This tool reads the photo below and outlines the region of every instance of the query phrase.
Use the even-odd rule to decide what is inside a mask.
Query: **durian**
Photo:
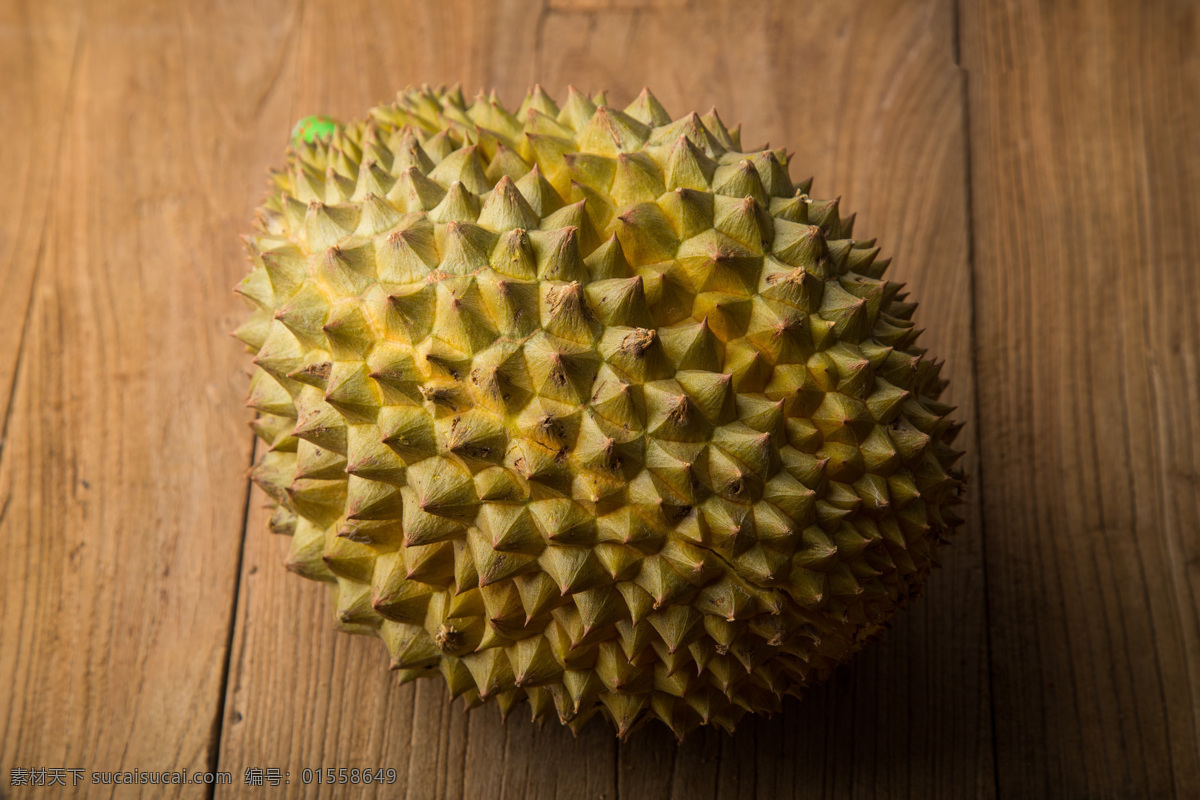
[[[338,626],[382,638],[402,681],[435,674],[470,706],[493,698],[504,714],[526,701],[535,719],[555,717],[576,730],[599,713],[624,737],[647,719],[659,719],[679,736],[704,723],[731,729],[746,712],[772,713],[864,645],[919,591],[941,545],[960,521],[952,511],[963,488],[938,362],[926,358],[901,285],[882,278],[887,264],[872,241],[852,239],[853,218],[791,178],[784,149],[746,149],[715,112],[672,119],[647,90],[623,111],[572,89],[561,106],[536,87],[514,112],[489,95],[466,102],[458,89],[407,90],[357,123],[307,126],[325,134],[296,137],[246,240],[253,269],[236,288],[254,310],[235,334],[255,356],[248,400],[263,455],[250,474],[275,506],[270,530],[292,536],[288,568],[332,585]]]

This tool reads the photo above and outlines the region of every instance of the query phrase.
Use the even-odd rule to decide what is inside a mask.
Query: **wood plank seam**
[[[212,737],[210,741],[211,750],[209,762],[211,772],[217,772],[221,767],[221,742],[225,731],[227,702],[229,697],[235,638],[240,633],[244,635],[237,624],[242,584],[254,486],[250,473],[259,456],[259,440],[255,434],[250,433],[250,456],[246,471],[241,530],[236,567],[233,574],[233,586],[229,612],[228,629]],[[299,7],[296,13],[296,24],[289,27],[275,70],[254,109],[253,115],[256,119],[262,115],[265,104],[278,83],[285,61],[295,48],[300,35],[307,7],[307,0],[299,0]],[[205,800],[214,800],[218,785],[212,784],[206,788]]]
[[[1006,762],[997,770],[1007,793],[1089,797],[1193,797],[1200,786],[1200,708],[1196,683],[1200,636],[1195,593],[1197,559],[1196,406],[1197,285],[1194,271],[1197,156],[1194,105],[1187,102],[1200,82],[1195,42],[1200,30],[1193,4],[961,3],[966,60],[975,71],[972,102],[976,261],[978,346],[991,390],[984,409],[989,537],[989,627],[994,701],[1001,709],[995,746]]]
[[[972,175],[972,161],[973,157],[971,131],[970,70],[963,65],[962,58],[963,21],[962,0],[953,2],[953,50],[954,62],[960,73],[962,100],[963,169],[965,188],[966,244],[968,312],[971,359],[974,365],[971,374],[976,416],[981,389],[979,373],[979,340],[976,287],[975,209]],[[982,586],[986,674],[992,760],[993,797],[1001,798],[997,736],[997,716],[993,659],[992,606],[989,590],[987,548],[987,514],[981,513],[976,516],[981,544],[980,555],[983,578]],[[976,454],[974,482],[979,508],[984,509],[985,484],[981,429],[977,421],[973,428],[973,439],[970,443]]]
[[[231,673],[231,665],[234,649],[234,639],[238,631],[236,624],[241,591],[243,565],[245,561],[245,549],[248,532],[253,484],[249,474],[258,457],[258,437],[251,434],[250,458],[246,474],[242,518],[242,530],[236,566],[233,575],[233,586],[229,612],[229,620],[226,647],[223,661],[219,692],[210,743],[209,771],[216,773],[220,768],[220,746],[225,723],[225,711]],[[206,800],[213,800],[217,787],[215,783],[206,787]]]

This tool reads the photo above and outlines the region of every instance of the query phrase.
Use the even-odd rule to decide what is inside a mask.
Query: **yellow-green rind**
[[[572,89],[561,107],[537,88],[512,112],[491,97],[422,88],[312,141],[295,141],[247,240],[254,270],[236,287],[255,310],[236,334],[255,356],[249,401],[266,451],[251,474],[276,505],[270,529],[293,536],[288,568],[333,585],[338,625],[382,637],[403,680],[437,674],[470,705],[495,698],[504,715],[525,700],[538,720],[554,715],[576,730],[599,712],[624,736],[646,719],[658,718],[679,735],[708,722],[731,730],[743,713],[777,711],[783,694],[799,694],[874,636],[919,589],[957,519],[953,512],[962,484],[938,367],[916,344],[913,311],[872,243],[851,239],[852,220],[790,178],[784,150],[742,152],[737,129],[728,130],[714,112],[672,120],[648,91],[622,112]]]

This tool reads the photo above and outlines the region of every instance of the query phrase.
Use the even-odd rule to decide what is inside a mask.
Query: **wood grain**
[[[1200,794],[1200,458],[1200,275],[1194,266],[1200,239],[1200,55],[1200,17],[1194,3],[1037,2],[963,3],[963,60],[971,75],[971,135],[976,283],[979,406],[996,719],[997,770],[1002,797],[1189,798]]]
[[[82,14],[77,0],[63,0],[54,2],[13,2],[0,5],[0,75],[21,76],[0,93],[0,118],[5,124],[5,147],[0,150],[0,175],[5,176],[7,191],[0,193],[0,271],[5,289],[0,295],[0,318],[10,325],[11,346],[0,348],[0,410],[6,423],[35,277],[44,254],[47,212],[61,171],[58,158],[65,115],[64,108],[78,61]]]
[[[207,770],[212,766],[238,563],[250,451],[242,406],[245,366],[225,334],[239,316],[228,296],[241,271],[235,230],[253,208],[265,154],[242,133],[258,115],[255,105],[271,79],[271,29],[256,30],[257,47],[241,54],[235,71],[210,62],[223,30],[208,29],[204,41],[186,41],[172,8],[131,2],[98,4],[85,12],[78,44],[62,49],[55,42],[79,16],[71,9],[27,22],[31,48],[49,41],[45,54],[11,75],[29,75],[25,98],[54,89],[59,50],[77,61],[67,103],[34,137],[49,131],[51,142],[37,144],[49,176],[29,175],[52,193],[0,472],[6,569],[0,619],[0,685],[4,685],[0,755],[6,788],[11,768],[76,767],[91,770]],[[205,796],[204,786],[126,788],[80,785],[76,795]],[[189,72],[187,49],[208,62]],[[221,98],[219,110],[202,106],[204,97]],[[63,104],[47,96],[33,106]]]
[[[233,787],[77,788],[76,796],[338,796],[300,780],[304,767],[395,767],[397,785],[366,790],[364,797],[451,798],[1191,798],[1200,795],[1200,277],[1194,263],[1200,237],[1200,19],[1194,2],[874,0],[804,4],[723,0],[505,0],[499,3],[278,0],[192,4],[59,0],[0,3],[0,118],[8,124],[0,161],[0,316],[11,328],[0,350],[0,531],[7,567],[0,605],[0,797],[59,796],[8,786],[12,768],[230,770]],[[894,261],[889,277],[909,283],[930,353],[945,359],[972,482],[967,523],[919,602],[898,618],[893,630],[808,698],[771,719],[746,720],[735,737],[698,731],[679,748],[664,731],[646,727],[621,747],[599,721],[575,737],[557,725],[533,726],[521,708],[504,724],[492,706],[464,712],[435,680],[398,687],[379,641],[336,633],[325,588],[283,570],[287,540],[267,534],[261,494],[247,495],[246,358],[226,335],[244,315],[230,288],[247,268],[236,235],[245,229],[293,121],[310,112],[353,118],[406,84],[462,82],[466,91],[493,87],[512,104],[537,80],[559,96],[570,83],[626,102],[646,83],[674,113],[716,106],[752,146],[767,141],[795,152],[793,173],[859,213],[855,234],[877,238]],[[241,782],[246,767],[277,767],[290,773],[287,789],[252,789]]]

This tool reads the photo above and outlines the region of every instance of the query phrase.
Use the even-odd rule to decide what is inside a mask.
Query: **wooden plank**
[[[495,709],[450,707],[440,683],[392,686],[379,642],[336,634],[322,587],[300,581],[281,568],[287,542],[268,537],[256,493],[248,532],[220,764],[236,774],[248,766],[280,765],[292,774],[291,795],[317,794],[317,788],[296,786],[296,774],[306,766],[396,767],[398,785],[378,794],[418,797],[550,797],[833,796],[909,791],[913,797],[990,796],[992,787],[979,530],[972,518],[918,606],[898,620],[897,630],[811,699],[772,721],[752,722],[732,741],[714,733],[696,734],[679,750],[665,730],[649,727],[619,753],[604,725],[590,725],[577,741],[556,726],[534,729],[520,710],[502,727]],[[297,113],[326,112],[353,117],[406,83],[462,81],[468,89],[492,85],[511,103],[536,79],[561,96],[568,82],[592,90],[608,87],[613,101],[628,101],[647,83],[674,112],[718,104],[727,121],[745,121],[748,142],[758,134],[795,150],[823,187],[860,211],[859,235],[879,237],[896,258],[895,277],[911,283],[930,329],[924,342],[947,361],[960,419],[973,416],[961,75],[954,66],[951,6],[937,1],[923,4],[865,3],[793,13],[782,2],[749,16],[734,3],[701,5],[682,15],[668,8],[629,8],[630,4],[554,4],[534,20],[520,7],[464,11],[455,4],[402,4],[377,9],[368,24],[357,9],[306,7],[295,71]],[[290,119],[280,119],[261,133],[278,146]]]
[[[980,411],[999,782],[1002,797],[1197,797],[1200,793],[1200,461],[1200,277],[1194,264],[1200,241],[1200,111],[1200,20],[1194,3],[1036,2],[963,3],[963,60],[969,71]]]
[[[59,175],[58,161],[65,101],[77,61],[81,16],[78,0],[55,2],[16,2],[0,5],[0,74],[11,77],[0,97],[0,118],[5,124],[5,147],[0,150],[0,172],[8,189],[0,195],[0,274],[5,284],[0,297],[0,318],[9,325],[9,346],[0,349],[0,415],[7,418],[33,287],[45,244],[47,210]]]
[[[0,764],[7,785],[12,768],[61,767],[88,771],[211,769],[247,493],[241,472],[251,457],[242,404],[244,362],[226,334],[239,315],[229,289],[242,273],[240,245],[228,232],[251,211],[265,154],[254,151],[242,133],[272,101],[269,90],[285,31],[272,17],[237,20],[242,42],[236,71],[223,62],[239,44],[228,29],[211,28],[201,41],[184,37],[172,8],[131,2],[96,4],[83,23],[72,90],[65,112],[33,135],[64,129],[62,144],[30,166],[30,180],[50,180],[53,192],[18,382],[0,468],[6,572],[0,599],[0,675],[3,723]],[[54,89],[55,79],[34,76],[40,69],[57,70],[58,40],[22,22],[5,40],[20,41],[20,30],[54,46],[5,78],[35,81],[22,97]],[[205,797],[208,787],[193,785],[145,790],[156,797]],[[118,790],[82,783],[76,796],[104,797]]]

